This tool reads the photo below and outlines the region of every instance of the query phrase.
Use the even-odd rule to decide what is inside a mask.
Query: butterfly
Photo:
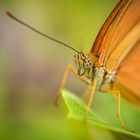
[[[90,96],[86,110],[86,113],[88,113],[92,103],[95,91],[101,91],[107,93],[111,93],[116,95],[118,99],[118,110],[117,114],[123,128],[127,129],[126,128],[120,115],[120,100],[121,96],[125,97],[130,101],[140,106],[140,93],[139,95],[140,89],[140,64],[139,60],[140,50],[140,1],[136,0],[120,0],[120,1],[111,13],[101,28],[97,36],[89,53],[85,53],[81,52],[76,54],[74,57],[75,62],[77,66],[78,72],[70,63],[68,66],[64,74],[64,77],[61,84],[58,95],[64,87],[69,70],[71,71],[80,79],[86,83],[91,86],[90,92]]]
[[[86,116],[90,109],[96,91],[102,91],[100,92],[115,94],[118,100],[118,110],[117,114],[122,126],[122,127],[126,129],[125,124],[124,124],[120,114],[120,103],[121,95],[127,99],[131,102],[139,106],[140,106],[140,93],[139,95],[140,89],[140,64],[139,60],[140,50],[140,0],[120,0],[114,9],[108,17],[103,25],[100,30],[94,42],[90,52],[86,53],[80,52],[74,48],[39,31],[27,24],[17,18],[9,12],[7,12],[7,15],[18,22],[43,36],[52,40],[58,43],[67,47],[76,52],[74,59],[77,69],[75,69],[70,63],[66,68],[60,87],[56,95],[56,101],[61,92],[65,86],[68,74],[71,71],[78,78],[90,86],[90,90],[88,91],[90,94],[88,103],[85,112]]]

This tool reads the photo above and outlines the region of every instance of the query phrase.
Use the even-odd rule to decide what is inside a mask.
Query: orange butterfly
[[[90,95],[88,104],[86,110],[86,114],[88,113],[92,103],[95,91],[100,91],[117,95],[118,99],[118,116],[123,128],[126,128],[121,118],[120,113],[120,99],[121,95],[123,96],[135,104],[140,105],[140,64],[139,60],[140,50],[140,0],[121,0],[114,9],[106,20],[98,34],[90,52],[91,53],[86,53],[80,52],[68,45],[62,42],[44,34],[15,17],[11,13],[7,12],[7,15],[34,31],[44,36],[77,52],[77,53],[74,57],[75,62],[78,70],[76,70],[70,63],[67,67],[59,90],[56,97],[60,94],[63,89],[64,88],[69,71],[71,71],[81,80],[90,85]]]
[[[121,0],[106,20],[98,34],[98,35],[93,45],[90,53],[79,53],[75,55],[75,62],[78,68],[78,72],[74,69],[72,65],[69,64],[64,74],[64,77],[62,81],[61,86],[58,92],[58,95],[64,87],[66,80],[67,75],[69,71],[72,71],[78,78],[87,83],[92,87],[90,91],[90,96],[88,104],[86,110],[86,114],[88,113],[92,103],[95,91],[100,91],[109,93],[116,94],[118,98],[118,112],[117,114],[121,123],[123,128],[126,128],[124,124],[120,115],[120,96],[123,96],[135,104],[140,105],[140,64],[139,60],[140,50],[140,0]]]

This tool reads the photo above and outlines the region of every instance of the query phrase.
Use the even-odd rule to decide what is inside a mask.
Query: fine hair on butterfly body
[[[8,11],[7,14],[8,16],[15,20],[34,31],[54,41],[71,49],[77,53],[74,55],[74,59],[77,69],[75,69],[70,63],[66,68],[60,87],[56,95],[56,102],[59,95],[64,88],[69,71],[72,71],[73,74],[81,80],[90,86],[90,95],[87,107],[85,111],[85,116],[87,115],[90,109],[93,99],[95,91],[101,91],[107,93],[111,93],[116,95],[118,100],[118,110],[117,114],[123,128],[127,129],[124,124],[120,115],[120,100],[121,96],[123,96],[133,103],[140,106],[140,93],[139,95],[140,87],[137,86],[140,84],[140,76],[137,78],[133,78],[140,73],[140,65],[139,61],[140,45],[140,0],[120,0],[116,7],[114,9],[106,20],[99,32],[95,40],[91,50],[89,53],[80,52],[68,45],[62,42],[44,34],[18,19],[10,13]],[[138,62],[137,65],[135,63],[134,68],[136,69],[131,69],[132,65],[128,62]],[[131,73],[135,71],[135,74]]]

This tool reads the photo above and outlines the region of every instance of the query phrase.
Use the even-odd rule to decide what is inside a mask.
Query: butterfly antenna
[[[19,19],[9,12],[7,10],[6,14],[11,18],[21,24],[35,32],[49,39],[62,45],[65,46],[70,49],[78,53],[79,53],[79,51],[68,45],[58,40],[43,33],[34,28],[26,23]]]

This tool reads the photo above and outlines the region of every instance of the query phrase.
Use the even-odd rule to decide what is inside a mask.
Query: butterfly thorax
[[[93,54],[85,53],[80,52],[82,53],[78,53],[74,56],[74,60],[78,70],[78,75],[83,77],[89,85],[93,85],[92,84],[93,79],[96,79],[96,90],[100,90],[104,91],[105,89],[109,87],[109,88],[111,87],[116,76],[116,74],[114,72],[108,73],[106,70],[105,66],[101,66],[97,63],[99,62],[97,57],[92,55]]]

